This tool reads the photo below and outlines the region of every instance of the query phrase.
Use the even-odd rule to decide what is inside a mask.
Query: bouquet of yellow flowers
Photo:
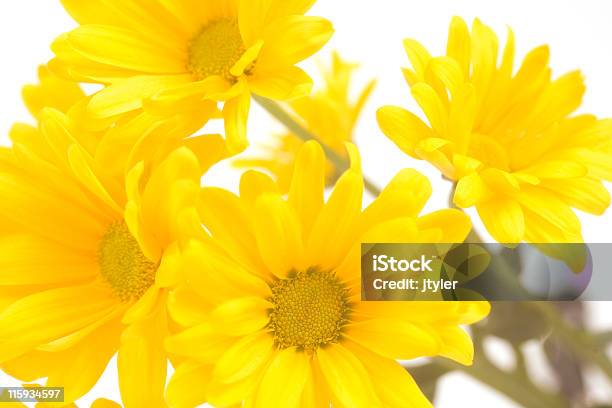
[[[317,85],[298,64],[319,51],[335,32],[329,20],[308,14],[315,0],[61,0],[79,26],[57,37],[51,47],[55,57],[39,68],[39,83],[23,88],[23,100],[38,125],[15,123],[10,132],[11,145],[0,149],[0,369],[21,382],[63,388],[63,402],[40,402],[40,407],[71,406],[90,392],[115,355],[121,404],[127,408],[194,407],[206,403],[216,407],[431,407],[431,386],[447,371],[462,370],[529,407],[567,407],[563,399],[541,390],[526,379],[503,385],[504,375],[483,358],[473,354],[482,352],[481,340],[492,332],[496,305],[487,324],[466,328],[485,319],[492,309],[488,301],[362,302],[361,249],[363,243],[460,243],[475,236],[470,218],[463,210],[473,206],[493,239],[504,244],[582,243],[581,224],[573,209],[601,215],[611,203],[604,181],[612,181],[612,120],[574,114],[586,89],[579,71],[552,78],[547,46],[536,48],[515,68],[515,45],[512,30],[501,52],[495,32],[477,19],[470,29],[462,18],[452,18],[445,55],[435,57],[415,39],[403,41],[411,67],[402,69],[412,96],[424,115],[391,105],[379,108],[376,118],[360,118],[376,80],[355,88],[353,79],[357,66],[334,53]],[[382,133],[410,157],[431,163],[454,186],[450,209],[423,211],[433,189],[426,176],[410,168],[400,170],[382,190],[363,175],[360,151],[352,135],[359,120],[377,120]],[[532,309],[566,337],[571,350],[592,347],[586,359],[612,376],[612,367],[587,333],[568,324],[555,306],[540,304]],[[285,127],[268,143],[246,128],[253,101]],[[201,182],[208,171],[223,161],[242,171],[237,193]],[[434,363],[412,369],[405,361],[429,356]],[[93,408],[119,407],[111,400],[97,399]],[[222,135],[208,131],[209,123],[222,120]],[[251,141],[259,150],[243,153]],[[364,192],[373,198],[364,208]]]

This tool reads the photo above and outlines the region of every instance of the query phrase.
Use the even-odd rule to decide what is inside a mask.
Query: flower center
[[[350,310],[347,290],[343,283],[332,273],[311,268],[303,272],[297,272],[288,278],[274,282],[271,286],[272,293],[271,302],[274,306],[271,312],[269,325],[277,344],[280,348],[295,347],[311,352],[324,345],[338,341],[343,327],[348,321]]]
[[[228,80],[232,81],[234,77],[230,72],[231,69],[244,53],[245,49],[238,25],[237,21],[232,19],[221,19],[209,23],[194,37],[189,46],[188,52],[189,56],[188,63],[188,69],[199,79],[203,79],[213,75],[218,75],[223,77]]]
[[[139,299],[154,282],[157,265],[148,259],[142,252],[138,243],[130,232],[127,226],[122,220],[111,224],[100,242],[98,250],[98,259],[102,276],[112,288],[121,301],[130,301]]]

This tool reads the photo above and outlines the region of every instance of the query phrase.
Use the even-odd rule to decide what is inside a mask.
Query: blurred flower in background
[[[322,83],[319,89],[315,89],[312,95],[288,102],[293,118],[307,129],[321,143],[346,161],[346,151],[344,143],[353,141],[353,132],[363,108],[376,85],[375,79],[369,82],[354,95],[354,74],[359,65],[345,61],[338,52],[334,52],[329,66],[321,67]],[[256,154],[250,153],[233,161],[237,166],[243,168],[259,168],[271,172],[276,178],[282,191],[288,191],[292,176],[295,158],[304,142],[298,135],[288,132],[274,136],[273,141],[261,142],[256,145],[260,151]],[[326,166],[326,176],[327,184],[331,184],[340,174],[342,170],[328,160]]]

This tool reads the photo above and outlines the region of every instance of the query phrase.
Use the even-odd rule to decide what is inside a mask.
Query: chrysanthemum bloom
[[[323,79],[323,86],[313,94],[290,102],[289,106],[296,121],[305,127],[319,141],[334,151],[339,157],[346,158],[344,143],[353,141],[353,131],[363,108],[375,86],[375,81],[370,81],[354,96],[351,88],[354,77],[354,71],[359,66],[347,62],[340,57],[338,53],[334,53],[329,67],[324,67],[321,71]],[[274,174],[282,191],[287,192],[290,186],[295,158],[304,141],[292,133],[284,133],[275,138],[274,142],[265,144],[259,144],[260,152],[235,162],[240,167],[255,167],[267,170]],[[333,182],[342,169],[336,169],[332,163],[328,161],[327,172],[327,182]]]
[[[456,183],[453,203],[462,208],[475,206],[488,231],[498,242],[511,243],[525,241],[537,243],[556,242],[582,242],[580,222],[571,207],[594,214],[602,214],[610,204],[610,196],[601,180],[612,180],[612,120],[600,120],[589,114],[572,115],[580,105],[585,88],[580,72],[572,72],[553,80],[549,66],[549,48],[541,46],[528,53],[518,70],[513,67],[515,50],[513,33],[509,30],[506,45],[498,65],[498,39],[490,28],[475,20],[470,34],[464,21],[454,17],[450,28],[446,56],[432,57],[424,47],[414,40],[406,40],[404,45],[413,68],[403,70],[412,93],[428,120],[429,126],[412,113],[398,107],[382,107],[378,113],[379,124],[384,133],[410,156],[431,162],[449,179]]]
[[[46,385],[65,387],[65,400],[68,404],[86,393],[96,382],[112,356],[118,351],[119,385],[126,407],[162,407],[167,362],[163,339],[169,329],[166,311],[167,289],[178,250],[177,242],[181,229],[188,228],[194,213],[189,205],[198,195],[201,172],[208,157],[213,161],[215,145],[223,147],[223,139],[211,137],[207,156],[198,159],[188,148],[182,147],[137,164],[125,177],[111,176],[94,161],[84,134],[71,132],[68,118],[57,110],[45,107],[39,114],[40,128],[12,132],[14,147],[0,149],[0,224],[3,228],[0,238],[0,367],[12,376],[28,382],[47,377]]]
[[[192,407],[206,400],[216,406],[230,406],[241,402],[254,407],[336,406],[355,407],[413,407],[431,406],[406,370],[395,360],[440,355],[470,365],[473,352],[471,339],[459,325],[473,323],[487,315],[490,306],[485,302],[360,302],[360,242],[460,242],[470,231],[470,220],[458,210],[449,209],[418,216],[432,191],[428,179],[413,170],[402,170],[371,205],[362,212],[363,183],[357,150],[351,144],[352,167],[340,177],[328,200],[324,203],[325,159],[320,145],[313,141],[305,144],[299,153],[288,198],[283,198],[274,182],[267,176],[255,171],[247,172],[241,181],[239,197],[220,189],[204,188],[201,199],[201,217],[211,237],[189,241],[183,254],[183,274],[186,284],[170,294],[169,311],[176,320],[189,328],[167,340],[167,349],[183,359],[168,385],[167,398],[172,407]]]
[[[274,99],[284,99],[302,96],[309,92],[312,84],[307,74],[295,65],[320,49],[329,39],[333,31],[330,23],[325,19],[303,15],[315,0],[228,0],[196,1],[184,0],[170,1],[154,0],[146,2],[126,1],[100,1],[61,0],[65,7],[81,26],[57,39],[52,47],[57,57],[50,62],[53,69],[74,80],[109,85],[93,97],[87,108],[93,118],[111,117],[142,108],[144,100],[151,100],[151,110],[162,115],[184,110],[193,110],[192,104],[204,100],[224,102],[223,111],[228,145],[234,153],[246,148],[246,126],[251,93]]]

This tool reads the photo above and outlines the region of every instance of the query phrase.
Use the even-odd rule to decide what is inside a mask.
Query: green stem
[[[612,343],[612,331],[606,331],[608,332],[604,332],[596,334],[595,336],[597,340],[601,347],[605,348],[610,343]]]
[[[337,154],[307,129],[294,120],[288,112],[280,105],[274,101],[254,94],[253,98],[257,103],[273,117],[286,127],[290,132],[298,137],[305,142],[311,140],[317,140],[321,144],[328,159],[340,173],[349,167],[348,161]],[[370,192],[373,196],[378,196],[381,190],[373,183],[364,176],[363,179],[365,189]]]
[[[600,368],[608,377],[612,379],[612,364],[608,358],[598,336],[594,336],[584,330],[573,327],[564,320],[554,306],[548,302],[531,302],[532,306],[545,316],[552,326],[554,334],[558,336],[573,352],[576,355]]]

